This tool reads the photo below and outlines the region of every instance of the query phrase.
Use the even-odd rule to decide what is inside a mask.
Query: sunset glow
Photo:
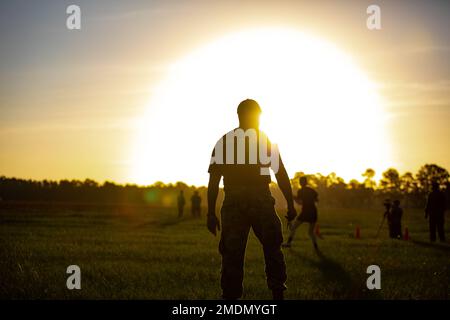
[[[445,168],[450,167],[450,157],[448,120],[450,116],[449,6],[446,1],[430,5],[426,2],[396,1],[383,3],[380,29],[368,28],[368,4],[360,1],[348,1],[327,5],[320,2],[296,1],[246,1],[246,6],[240,1],[98,1],[78,0],[81,16],[80,29],[68,29],[67,3],[63,1],[10,1],[3,4],[0,34],[3,46],[0,62],[0,175],[35,180],[88,179],[104,182],[152,184],[159,180],[165,183],[184,182],[190,185],[205,185],[208,177],[207,169],[213,145],[222,135],[238,125],[236,107],[243,99],[252,98],[259,102],[263,110],[261,127],[279,147],[290,177],[298,171],[327,175],[332,172],[348,181],[354,179],[363,180],[361,173],[370,167],[376,171],[375,181],[391,166],[401,173],[416,172],[424,164],[433,163]]]
[[[385,122],[386,118],[382,99],[371,81],[353,61],[351,57],[332,43],[297,30],[277,28],[261,28],[224,36],[194,51],[173,64],[165,79],[159,84],[157,92],[149,101],[145,115],[138,122],[132,160],[131,181],[144,184],[159,180],[170,181],[190,181],[197,184],[205,184],[207,176],[206,171],[210,154],[216,140],[227,131],[237,126],[236,106],[245,98],[257,99],[263,109],[261,129],[267,133],[273,142],[278,144],[289,173],[297,171],[330,173],[336,171],[345,178],[358,177],[368,167],[379,169],[389,165],[390,153]]]

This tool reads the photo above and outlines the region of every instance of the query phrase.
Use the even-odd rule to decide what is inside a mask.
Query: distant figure
[[[180,190],[180,192],[177,198],[178,210],[178,216],[180,219],[183,215],[184,208],[185,204],[185,199],[184,195],[183,190]]]
[[[400,239],[402,239],[401,218],[402,220],[403,211],[401,207],[400,206],[400,201],[398,200],[394,200],[394,201],[391,208],[390,213],[388,216],[388,220],[390,235],[391,238]]]
[[[318,195],[316,191],[307,185],[307,178],[304,176],[299,178],[301,189],[298,190],[297,197],[293,199],[302,206],[301,213],[293,224],[289,224],[290,234],[287,242],[282,246],[286,247],[290,247],[295,234],[297,228],[304,222],[309,223],[309,228],[308,232],[316,251],[318,248],[315,232],[314,232],[318,217],[317,214],[316,202],[318,201]]]
[[[201,215],[201,198],[199,195],[198,191],[195,191],[191,198],[191,206],[192,216],[195,217],[200,217]]]
[[[446,207],[446,198],[444,193],[439,190],[439,184],[433,181],[432,186],[432,192],[429,194],[425,210],[425,218],[429,218],[429,222],[430,242],[436,242],[436,228],[438,233],[440,241],[445,242],[444,222],[444,218]]]
[[[213,152],[208,172],[210,173],[208,189],[208,210],[207,227],[214,236],[219,229],[219,221],[215,214],[216,202],[218,194],[220,181],[222,176],[225,196],[221,210],[221,217],[222,229],[219,250],[222,256],[222,269],[221,276],[222,298],[231,300],[240,298],[243,293],[244,259],[250,228],[263,246],[267,284],[272,293],[273,299],[278,300],[283,299],[287,276],[285,262],[281,247],[283,241],[282,234],[282,225],[274,207],[275,201],[270,192],[270,168],[274,172],[279,186],[287,202],[288,212],[286,217],[290,222],[296,215],[289,178],[276,148],[270,142],[265,134],[259,130],[260,107],[256,101],[247,99],[241,102],[238,107],[239,127],[227,133],[217,142]],[[265,154],[271,157],[266,161]]]
[[[390,199],[386,199],[383,204],[385,208],[384,217],[383,215],[383,220],[378,230],[377,237],[378,237],[380,231],[383,225],[385,219],[386,220],[388,221],[389,233],[389,237],[391,237],[391,222],[390,224],[391,218],[391,210],[392,204]]]
[[[446,201],[446,208],[450,208],[450,183],[449,181],[446,185],[445,193]]]

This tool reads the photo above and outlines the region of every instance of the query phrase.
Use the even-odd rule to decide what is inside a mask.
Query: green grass
[[[154,209],[118,212],[83,211],[31,209],[0,210],[0,298],[19,299],[220,299],[220,257],[217,250],[218,240],[206,231],[204,220],[176,219],[176,209]],[[429,245],[426,222],[421,212],[407,209],[404,225],[409,227],[412,241],[388,240],[386,227],[377,240],[375,236],[382,212],[342,209],[323,209],[319,211],[320,228],[324,239],[319,241],[321,255],[316,254],[307,235],[307,226],[300,226],[292,248],[284,251],[288,270],[287,299],[450,299],[450,246],[446,244]],[[262,250],[254,235],[251,233],[246,255],[244,299],[270,299],[270,293],[266,287]],[[375,263],[381,267],[381,290],[366,290],[366,267]],[[80,265],[82,290],[67,290],[66,285],[66,267],[73,264]],[[361,239],[353,239],[355,224],[361,225]]]

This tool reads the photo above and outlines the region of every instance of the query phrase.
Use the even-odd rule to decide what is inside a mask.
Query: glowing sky
[[[421,164],[433,162],[450,169],[449,127],[450,105],[450,61],[449,56],[450,4],[446,1],[378,1],[382,15],[382,31],[369,31],[366,27],[366,9],[371,1],[353,1],[343,2],[319,1],[314,6],[308,1],[245,1],[214,2],[208,1],[56,1],[2,1],[0,5],[0,132],[0,175],[37,179],[86,178],[131,182],[139,180],[131,174],[136,166],[133,156],[138,122],[153,112],[151,102],[161,84],[168,76],[173,65],[198,49],[223,37],[243,30],[269,28],[289,28],[311,35],[332,45],[351,59],[353,64],[373,83],[383,102],[382,132],[388,137],[389,157],[372,167],[394,166],[401,171],[416,171]],[[82,12],[82,31],[70,31],[65,28],[66,6],[73,3],[80,5]],[[206,167],[209,160],[202,154],[197,157],[203,164],[197,168],[183,167],[183,161],[175,164],[185,171],[204,169],[183,178],[189,183],[204,184],[207,178]],[[298,170],[330,172],[329,168],[320,163],[294,164],[289,165],[291,175]],[[158,174],[139,183],[151,183],[155,180],[174,181],[167,168],[158,168]],[[234,122],[219,125],[216,132],[207,132],[213,142],[219,137],[223,128],[236,126]],[[200,113],[187,120],[195,127],[205,121]],[[236,106],[230,104],[230,114],[227,119],[234,119]],[[157,155],[164,160],[166,154],[164,148],[158,148]],[[167,131],[171,130],[171,124],[167,122]]]

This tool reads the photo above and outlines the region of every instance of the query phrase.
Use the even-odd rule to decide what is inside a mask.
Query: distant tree
[[[405,193],[410,194],[417,190],[417,183],[412,173],[410,172],[405,172],[400,178],[400,190]]]
[[[84,188],[85,187],[92,188],[97,188],[99,185],[96,181],[89,179],[85,179],[82,184]]]
[[[177,183],[176,181],[175,187],[180,190],[185,190],[189,188],[187,184],[183,182],[179,181]]]
[[[133,184],[122,185],[107,181],[102,184],[90,179],[80,180],[70,180],[66,179],[58,181],[44,180],[40,181],[11,178],[0,176],[0,196],[3,200],[2,205],[11,201],[38,201],[80,203],[154,205],[168,206],[174,202],[180,189],[185,190],[187,198],[195,190],[199,191],[202,197],[206,199],[207,187],[188,186],[183,182],[166,184],[160,181],[148,186],[140,186]],[[410,171],[400,175],[396,169],[390,168],[382,174],[382,178],[378,184],[374,181],[375,171],[369,168],[361,175],[366,179],[361,183],[356,180],[352,180],[347,183],[334,172],[327,175],[297,172],[291,181],[295,193],[299,186],[299,177],[307,176],[310,185],[318,191],[320,204],[322,206],[362,207],[366,208],[376,203],[377,207],[387,197],[402,197],[404,206],[419,207],[424,207],[425,195],[429,190],[432,181],[438,181],[443,189],[447,186],[446,193],[450,192],[450,179],[447,170],[434,164],[425,164],[414,176]],[[284,203],[283,196],[274,182],[270,186],[273,195],[279,204]],[[219,197],[223,198],[222,190]]]
[[[335,172],[333,172],[326,176],[327,181],[327,185],[328,187],[335,186],[345,186],[345,182],[343,178],[339,177]]]
[[[399,191],[401,183],[400,176],[399,172],[395,169],[393,168],[389,168],[389,169],[382,173],[382,179],[380,180],[380,184],[381,188],[384,192],[391,193],[395,193]]]
[[[167,186],[163,183],[164,182],[158,181],[153,184],[152,185],[153,187],[158,188],[163,188]]]
[[[361,175],[364,177],[365,177],[364,182],[365,187],[370,189],[374,189],[376,187],[376,183],[373,179],[376,173],[373,169],[369,168]]]
[[[355,179],[353,179],[348,182],[348,188],[351,190],[356,190],[360,189],[361,185],[361,183]]]
[[[326,193],[327,189],[327,177],[319,173],[318,172],[315,176],[315,183],[317,190],[320,193],[318,194],[322,194]]]
[[[449,181],[449,174],[447,170],[435,164],[426,164],[421,167],[416,175],[416,178],[418,183],[418,187],[420,191],[425,193],[430,191],[432,182],[438,182],[442,187],[446,186]]]

